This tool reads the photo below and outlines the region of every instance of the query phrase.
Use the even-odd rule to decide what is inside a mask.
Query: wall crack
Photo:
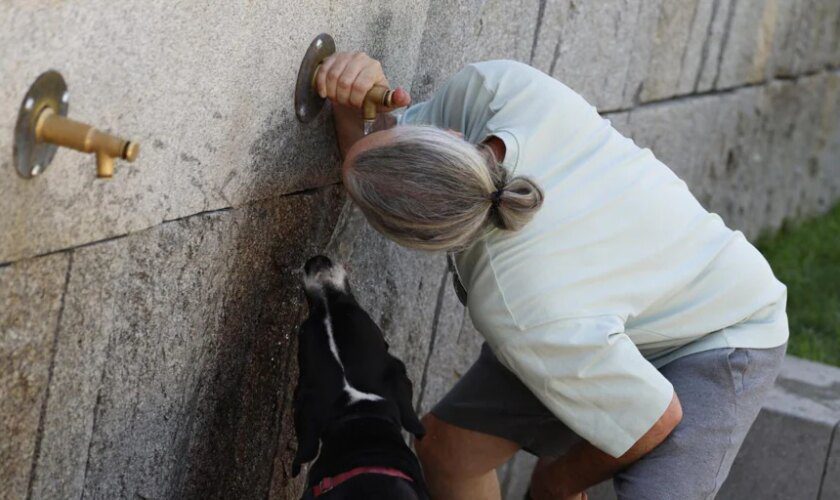
[[[796,83],[801,79],[813,77],[828,74],[840,74],[840,66],[834,66],[828,65],[820,69],[793,76],[777,76],[773,78],[754,83],[748,83],[736,86],[718,89],[711,89],[704,91],[678,95],[666,98],[642,102],[635,106],[623,107],[599,110],[599,114],[606,115],[628,112],[638,109],[654,106],[660,106],[704,97],[729,95],[744,89],[756,88],[768,86],[778,82],[789,82]]]
[[[51,349],[48,373],[44,396],[41,406],[38,425],[27,490],[27,499],[31,499],[33,494],[33,490],[37,474],[37,464],[40,457],[40,452],[43,438],[46,415],[52,382],[55,360],[65,305],[73,264],[73,250],[68,251],[68,259],[66,272],[61,297]]]
[[[130,235],[143,232],[166,224],[183,221],[192,218],[212,215],[250,207],[268,199],[280,199],[288,197],[314,194],[320,191],[331,188],[342,183],[337,182],[315,187],[303,189],[282,194],[274,198],[263,198],[252,200],[247,203],[236,207],[232,206],[225,207],[198,212],[180,217],[168,219],[165,219],[158,223],[144,228],[112,236],[49,251],[29,256],[24,257],[10,261],[0,262],[0,268],[6,267],[26,259],[35,259],[93,246],[121,239]]]
[[[433,318],[432,330],[427,354],[421,379],[420,387],[418,393],[418,398],[415,412],[419,413],[425,394],[425,390],[428,380],[428,375],[430,362],[434,352],[439,326],[441,313],[443,306],[448,278],[450,274],[448,268],[445,268],[438,290],[436,303]]]
[[[827,450],[819,485],[817,497],[818,500],[822,498],[823,489],[828,472],[829,464],[833,451],[837,445],[838,432],[838,428],[840,428],[840,420],[833,427],[829,440],[829,445]]]

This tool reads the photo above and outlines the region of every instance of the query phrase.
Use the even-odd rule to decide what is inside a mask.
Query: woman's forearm
[[[363,123],[360,109],[348,107],[338,104],[333,104],[333,114],[334,118],[336,135],[341,158],[343,160],[351,146],[363,136]]]
[[[334,117],[336,133],[342,161],[346,156],[347,152],[353,144],[364,136],[363,127],[363,122],[359,109],[352,108],[339,105],[335,105]],[[397,121],[395,116],[388,112],[380,112],[377,116],[373,129],[375,131],[383,130],[391,128],[395,126]]]
[[[654,449],[673,431],[682,418],[682,410],[676,394],[674,394],[670,403],[661,417],[643,437],[621,457],[615,458],[607,454],[585,441],[575,446],[564,455],[553,461],[539,464],[534,472],[532,494],[534,499],[551,498],[575,498],[575,495],[600,482],[611,477]]]
[[[390,86],[380,63],[362,52],[340,52],[331,55],[322,61],[315,80],[315,85],[320,96],[332,102],[337,140],[342,160],[344,159],[351,146],[364,136],[362,109],[366,96],[375,85]],[[393,93],[391,101],[394,108],[408,106],[412,100],[404,89],[398,87]],[[393,126],[394,120],[386,120],[377,124],[379,128]],[[379,109],[381,118],[385,109]]]

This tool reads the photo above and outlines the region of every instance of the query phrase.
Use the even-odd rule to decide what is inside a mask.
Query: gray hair
[[[531,220],[543,202],[543,192],[535,182],[522,176],[510,178],[505,168],[498,164],[489,148],[483,145],[475,146],[439,128],[407,125],[392,129],[393,139],[390,144],[361,152],[344,174],[344,183],[350,195],[374,228],[399,244],[416,249],[458,251],[469,246],[495,227],[511,231],[519,230]]]

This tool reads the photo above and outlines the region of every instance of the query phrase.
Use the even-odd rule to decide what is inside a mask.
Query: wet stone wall
[[[792,220],[820,213],[840,199],[840,6],[835,0],[562,0],[275,2],[140,2],[13,0],[0,4],[0,332],[0,498],[293,498],[301,485],[289,478],[289,462],[294,450],[290,400],[295,376],[295,329],[306,310],[299,284],[301,264],[312,254],[325,251],[347,264],[359,300],[382,326],[415,383],[417,408],[424,412],[466,371],[481,342],[453,293],[443,256],[400,249],[377,235],[347,203],[337,178],[338,159],[327,114],[306,127],[295,122],[291,97],[299,60],[314,34],[330,31],[342,50],[364,50],[381,59],[392,83],[406,87],[421,101],[467,61],[508,57],[528,62],[580,92],[622,131],[655,153],[683,178],[703,204],[752,238]],[[61,149],[46,173],[31,181],[16,177],[12,160],[12,137],[18,106],[32,79],[49,68],[60,70],[71,88],[70,116],[140,141],[141,157],[132,165],[118,163],[114,180],[97,181],[92,157]],[[500,475],[511,495],[522,488],[526,458]]]

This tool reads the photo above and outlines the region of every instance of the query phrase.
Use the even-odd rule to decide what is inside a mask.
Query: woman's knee
[[[462,428],[448,423],[428,413],[421,419],[427,434],[421,439],[414,442],[415,450],[425,470],[429,473],[434,473],[464,477],[481,476],[503,464],[520,448],[517,444],[502,438]]]
[[[421,439],[414,439],[414,448],[425,470],[432,469],[440,469],[444,470],[448,469],[450,460],[445,450],[452,445],[448,442],[450,433],[444,427],[450,425],[433,416],[432,414],[427,414],[421,420],[426,432],[425,436]]]

